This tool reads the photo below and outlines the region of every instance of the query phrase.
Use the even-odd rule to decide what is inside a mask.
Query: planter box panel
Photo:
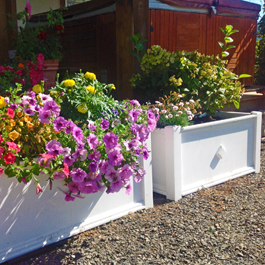
[[[179,126],[168,126],[163,129],[156,129],[152,134],[153,179],[154,191],[166,195],[168,199],[177,200],[183,195],[193,192],[202,187],[209,187],[240,176],[253,172],[259,172],[260,166],[260,150],[261,128],[261,120],[262,116],[260,112],[245,113],[227,112],[222,112],[218,114],[224,119],[207,123],[188,126],[183,128]]]
[[[152,158],[150,154],[148,160],[139,159],[139,163],[147,173],[144,178],[139,184],[131,180],[132,188],[131,195],[126,195],[124,189],[117,193],[106,194],[105,190],[94,194],[87,194],[84,199],[76,198],[74,202],[66,202],[64,191],[68,190],[61,182],[57,180],[53,182],[52,190],[50,190],[47,181],[48,176],[43,175],[40,179],[40,184],[44,192],[36,195],[36,186],[34,182],[31,182],[26,185],[19,183],[13,178],[8,178],[3,173],[0,179],[0,232],[1,236],[0,245],[0,263],[1,263],[49,244],[57,242],[61,240],[121,217],[129,213],[145,208],[153,206],[152,173]],[[147,147],[150,151],[151,143],[150,138],[147,142]]]
[[[241,168],[244,170],[251,167],[254,172],[254,132],[255,134],[254,125],[255,119],[251,117],[251,119],[236,121],[232,123],[220,124],[217,123],[206,131],[201,129],[189,131],[186,134],[184,128],[182,135],[182,146],[181,146],[183,170],[183,186],[191,184],[189,183],[199,182],[207,176],[208,179],[235,171]],[[219,158],[218,156],[218,149],[221,153]]]

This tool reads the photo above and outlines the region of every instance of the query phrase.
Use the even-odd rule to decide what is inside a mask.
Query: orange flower
[[[5,123],[1,123],[0,125],[0,129],[3,129],[5,125],[3,124]]]
[[[19,68],[24,69],[24,64],[20,63],[18,65]]]
[[[9,132],[12,130],[12,126],[8,125],[4,128]]]
[[[21,118],[23,114],[21,111],[19,111],[15,114],[20,118]]]
[[[30,122],[28,121],[26,125],[29,129],[32,129],[34,125]]]
[[[13,131],[9,133],[9,138],[13,141],[14,141],[19,137],[19,133],[15,130],[13,130]]]
[[[10,124],[12,127],[15,126],[16,122],[12,119],[10,119]]]

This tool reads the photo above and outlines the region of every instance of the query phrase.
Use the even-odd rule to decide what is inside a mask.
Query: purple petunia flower
[[[138,117],[140,114],[141,113],[137,110],[133,109],[128,112],[129,117],[129,121],[132,122],[136,122],[138,118]]]
[[[106,191],[107,194],[111,193],[118,192],[120,191],[123,185],[123,182],[121,180],[117,180],[112,182],[111,183],[111,184]]]
[[[33,116],[35,113],[31,110],[33,109],[28,108],[24,108],[23,111],[24,113],[30,116]]]
[[[127,164],[122,167],[118,169],[118,172],[121,178],[121,179],[125,180],[123,179],[128,179],[133,175],[134,171],[131,167],[131,166]]]
[[[14,104],[10,104],[10,108],[13,110],[14,110],[18,107],[16,103],[12,103]]]
[[[91,162],[89,165],[91,172],[96,172],[98,169],[98,164],[95,162]]]
[[[66,128],[68,121],[66,120],[62,117],[57,117],[57,119],[53,121],[55,131],[58,131],[62,129]]]
[[[54,114],[55,117],[58,117],[60,113],[60,109],[56,102],[53,100],[47,100],[49,101],[45,101],[43,109],[46,110],[50,110],[52,114]]]
[[[50,123],[49,117],[51,116],[51,111],[47,110],[45,110],[41,109],[39,113],[39,119],[41,123]]]
[[[111,182],[116,180],[119,179],[120,179],[119,172],[115,170],[115,168],[114,167],[110,165],[110,167],[109,165],[105,173],[105,178],[109,181]]]
[[[93,121],[89,120],[87,121],[88,123],[87,128],[92,131],[95,131],[96,130],[96,126]]]
[[[72,133],[73,130],[76,125],[75,125],[73,121],[68,121],[65,129],[65,133],[68,134]]]
[[[96,135],[92,133],[87,137],[87,142],[89,146],[90,149],[95,149],[97,148],[98,140]]]
[[[116,149],[112,150],[112,151],[108,153],[108,157],[109,163],[110,165],[117,166],[121,165],[121,161],[125,158],[123,156],[118,149]]]
[[[116,147],[117,144],[119,139],[118,136],[111,132],[110,132],[106,134],[105,134],[102,139],[103,139],[103,143],[104,142],[106,147],[108,148],[112,148]]]
[[[35,98],[36,94],[34,91],[30,91],[28,94],[31,98]]]
[[[48,152],[48,154],[55,155],[63,154],[64,150],[62,146],[61,147],[61,143],[56,141],[57,140],[53,140],[49,141],[46,145],[46,149]]]
[[[31,105],[30,109],[36,112],[40,112],[41,108],[42,109],[39,105],[36,104],[32,106]]]
[[[90,181],[88,182],[84,182],[80,184],[79,189],[82,193],[86,194],[95,193],[102,189],[102,186],[99,184],[95,182]]]
[[[40,93],[38,94],[40,97],[42,102],[44,103],[48,101],[53,101],[52,97],[49,95],[44,94]]]
[[[86,149],[76,149],[76,150],[72,155],[72,156],[75,160],[76,162],[79,157],[80,157],[80,161],[84,161],[86,159],[87,151]]]
[[[131,100],[130,103],[131,105],[136,106],[140,106],[140,105],[139,101],[135,100]]]
[[[72,182],[68,184],[68,186],[69,190],[73,193],[78,193],[79,192],[79,188],[80,184],[76,182]]]
[[[67,164],[69,167],[72,166],[72,165],[75,161],[76,160],[69,155],[68,155],[64,157],[63,162]]]
[[[87,174],[80,168],[73,168],[70,172],[70,176],[71,176],[73,181],[76,182],[80,183],[84,181],[84,180],[87,176]]]
[[[96,162],[99,161],[101,154],[98,150],[96,150],[92,153],[88,154],[88,158]]]
[[[101,128],[104,130],[109,128],[109,121],[104,119],[101,120],[103,121],[99,124],[101,124]]]
[[[135,175],[134,179],[136,183],[139,183],[142,179],[146,173],[145,170],[139,169],[138,169],[137,173]]]
[[[75,199],[75,197],[71,196],[68,192],[65,197],[65,201],[69,202],[70,201],[74,201]]]
[[[54,173],[53,179],[60,180],[58,179],[64,180],[65,178],[65,174],[62,172],[57,171],[55,172]]]
[[[148,130],[152,132],[152,130],[153,132],[156,127],[157,123],[155,119],[147,119],[148,124],[147,128],[148,126]]]
[[[137,125],[139,124],[135,124],[136,133],[136,137],[142,142],[146,141],[148,139],[149,133],[147,126],[146,126],[143,124]]]
[[[127,183],[129,184],[125,187],[126,189],[126,195],[130,195],[131,193],[132,187],[130,183]]]
[[[82,142],[83,138],[83,134],[81,129],[79,127],[75,126],[73,129],[72,134],[73,138],[77,141],[75,142]]]

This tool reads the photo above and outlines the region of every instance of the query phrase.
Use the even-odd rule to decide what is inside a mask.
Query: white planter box
[[[209,187],[252,172],[259,172],[260,168],[261,126],[262,115],[261,112],[244,113],[234,112],[222,112],[218,115],[224,119],[202,124],[193,125],[181,128],[180,126],[168,126],[163,129],[156,129],[152,134],[152,149],[153,183],[155,192],[165,195],[168,199],[177,200],[182,196],[194,192],[203,187]]]
[[[89,194],[83,199],[76,198],[74,202],[67,202],[64,200],[65,194],[61,191],[67,191],[66,187],[61,184],[58,180],[53,182],[53,187],[51,191],[44,175],[41,179],[40,185],[45,188],[43,193],[36,195],[36,187],[35,183],[29,183],[26,185],[19,183],[13,178],[8,178],[3,174],[0,179],[0,233],[1,237],[0,242],[0,263],[1,263],[44,246],[64,239],[97,226],[118,218],[127,214],[144,208],[153,207],[152,171],[150,155],[148,160],[140,160],[140,164],[146,170],[146,174],[143,180],[139,183],[133,183],[131,195],[126,195],[123,188],[119,193],[109,194],[101,192],[94,194]],[[150,138],[147,143],[150,151],[151,143]]]

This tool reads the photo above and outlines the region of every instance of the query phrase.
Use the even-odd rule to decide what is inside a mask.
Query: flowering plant
[[[159,119],[157,123],[157,127],[160,128],[164,128],[165,126],[172,125],[178,125],[183,127],[191,124],[193,118],[197,111],[196,112],[196,107],[197,103],[192,99],[188,100],[189,101],[184,101],[182,95],[177,93],[178,92],[170,92],[170,96],[165,96],[160,98],[160,101],[156,101],[154,105],[152,105],[153,110],[158,116],[159,114]]]
[[[65,201],[72,201],[77,197],[82,198],[82,194],[94,193],[106,189],[107,193],[118,192],[122,187],[126,188],[126,193],[130,194],[131,188],[130,180],[133,176],[138,183],[146,173],[140,168],[137,159],[141,154],[145,160],[149,154],[145,144],[150,132],[156,128],[157,116],[147,107],[141,107],[138,101],[134,100],[122,102],[116,112],[116,118],[109,120],[103,117],[99,118],[94,121],[90,120],[82,129],[71,120],[67,120],[60,115],[60,109],[51,96],[31,91],[18,96],[16,95],[22,85],[18,85],[18,88],[14,90],[10,89],[10,96],[0,98],[0,114],[3,120],[0,126],[1,137],[0,142],[0,173],[4,173],[9,177],[16,177],[19,182],[27,183],[33,179],[36,183],[36,194],[42,192],[38,178],[43,174],[49,174],[48,180],[52,188],[52,181],[64,181],[68,189],[65,193]]]
[[[63,117],[72,119],[74,121],[79,121],[84,122],[88,119],[96,120],[98,118],[103,116],[107,119],[111,120],[118,115],[118,109],[120,109],[120,103],[111,96],[111,91],[116,87],[112,84],[105,84],[101,83],[96,79],[96,75],[90,72],[86,72],[85,74],[80,71],[80,73],[76,73],[71,79],[64,79],[61,83],[57,82],[56,86],[50,90],[51,94],[57,102],[57,103],[61,105],[61,112]],[[68,108],[70,104],[73,108]]]
[[[14,17],[10,17],[9,24],[13,27],[17,27],[16,21],[21,21],[22,26],[20,26],[16,37],[15,38],[14,44],[16,52],[16,56],[21,60],[25,60],[36,61],[36,55],[40,53],[44,55],[46,60],[53,60],[62,58],[60,38],[60,35],[64,33],[64,21],[62,15],[62,10],[55,11],[51,9],[47,16],[47,23],[39,23],[35,26],[30,20],[31,16],[31,6],[30,1],[27,1],[26,9],[21,12],[17,13]]]
[[[0,65],[0,93],[1,95],[5,95],[9,88],[12,87],[17,86],[14,84],[18,83],[22,84],[21,89],[22,87],[22,91],[26,91],[30,89],[35,85],[39,85],[44,78],[43,77],[44,57],[41,53],[37,56],[37,60],[38,61],[34,62],[29,61],[26,65],[22,63],[15,64],[14,66],[9,66],[3,67],[5,66]]]

